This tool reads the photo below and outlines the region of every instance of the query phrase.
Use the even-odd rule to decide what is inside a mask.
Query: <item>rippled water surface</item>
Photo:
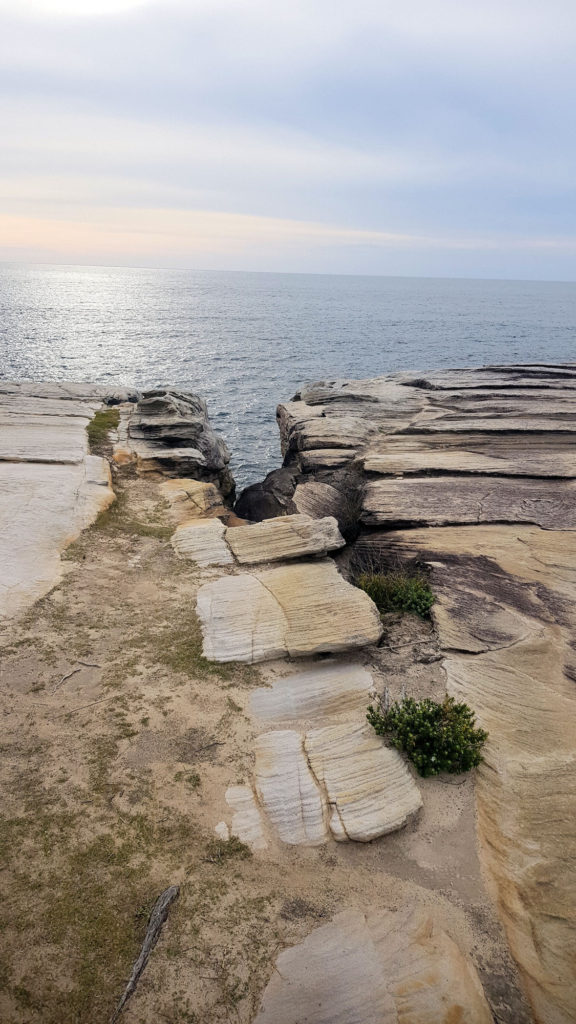
[[[290,398],[302,383],[333,377],[370,377],[390,371],[476,365],[504,361],[576,360],[576,284],[455,280],[23,266],[0,267],[0,378],[9,379],[81,380],[142,386],[173,384],[205,396],[214,425],[225,437],[233,453],[233,471],[241,486],[260,478],[281,461],[274,410],[278,402]]]

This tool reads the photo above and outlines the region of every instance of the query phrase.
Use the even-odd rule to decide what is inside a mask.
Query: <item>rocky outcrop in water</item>
[[[536,1019],[543,1024],[567,1024],[576,1020],[574,950],[576,911],[576,835],[574,810],[576,794],[576,707],[574,641],[576,621],[576,364],[509,366],[415,374],[399,374],[366,381],[331,381],[306,388],[278,411],[285,461],[280,490],[269,476],[247,514],[256,520],[265,514],[267,493],[281,494],[284,507],[337,516],[342,529],[352,507],[362,525],[355,552],[380,567],[413,560],[428,566],[437,600],[433,613],[444,658],[448,692],[468,702],[489,734],[485,762],[478,771],[477,802],[483,860],[512,951],[520,967]],[[284,487],[289,475],[295,484],[291,492]]]
[[[153,472],[172,477],[187,477],[215,483],[225,497],[233,496],[234,482],[228,467],[230,456],[227,446],[211,427],[205,401],[198,396],[171,389],[158,389],[144,392],[133,408],[126,409],[116,450],[117,462],[135,461],[139,472]]]

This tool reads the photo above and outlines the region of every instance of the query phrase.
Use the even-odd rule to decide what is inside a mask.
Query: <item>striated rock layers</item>
[[[349,584],[340,574],[331,560],[325,559],[314,563],[290,564],[254,573],[223,577],[201,587],[198,592],[197,612],[202,625],[204,656],[215,661],[239,661],[252,663],[289,655],[293,657],[346,650],[378,641],[382,631],[380,618],[374,605],[367,595]]]
[[[138,472],[153,472],[172,477],[190,477],[197,481],[207,481],[216,484],[226,498],[234,492],[234,482],[228,467],[230,456],[225,442],[215,433],[210,424],[205,401],[198,396],[171,389],[144,391],[136,405],[125,410],[115,454],[118,463],[136,461]]]
[[[300,944],[281,953],[277,959],[275,972],[266,989],[254,1024],[413,1024],[490,1024],[493,1020],[474,966],[425,910],[409,906],[398,912],[378,910],[368,916],[357,910],[342,911],[329,923],[312,931]]]
[[[381,565],[414,559],[429,566],[437,599],[433,612],[444,654],[448,691],[473,706],[480,724],[490,732],[485,763],[478,772],[477,791],[479,833],[484,862],[514,956],[520,967],[537,1022],[563,1024],[576,1021],[576,971],[573,953],[576,940],[576,686],[576,364],[507,366],[390,376],[368,381],[333,381],[308,387],[278,411],[286,466],[279,486],[259,485],[273,495],[275,514],[285,511],[337,516],[343,530],[358,517],[362,526],[355,553]],[[273,1018],[281,981],[274,978],[259,1020],[297,1020],[287,1011]],[[243,496],[244,514],[261,519],[262,493]],[[428,1017],[403,1016],[397,1006],[398,1020],[424,1020]],[[482,1020],[481,1016],[433,1018]],[[289,976],[288,964],[281,964],[280,975]],[[354,1020],[343,1011],[338,1020]]]

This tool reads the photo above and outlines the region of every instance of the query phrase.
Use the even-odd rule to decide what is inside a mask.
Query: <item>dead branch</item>
[[[171,904],[178,898],[180,890],[178,886],[171,886],[158,897],[150,915],[147,929],[140,953],[133,967],[130,978],[123,994],[110,1020],[110,1024],[115,1024],[124,1007],[135,991],[141,976],[148,962],[150,955],[156,944],[166,921]]]

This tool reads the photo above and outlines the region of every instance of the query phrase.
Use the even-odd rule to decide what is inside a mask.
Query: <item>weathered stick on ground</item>
[[[151,953],[157,942],[167,917],[171,904],[178,898],[180,890],[178,886],[171,886],[159,896],[153,908],[149,918],[147,932],[138,958],[135,963],[128,983],[115,1011],[110,1020],[110,1024],[114,1024],[128,1001],[136,989],[139,980],[146,966]]]

